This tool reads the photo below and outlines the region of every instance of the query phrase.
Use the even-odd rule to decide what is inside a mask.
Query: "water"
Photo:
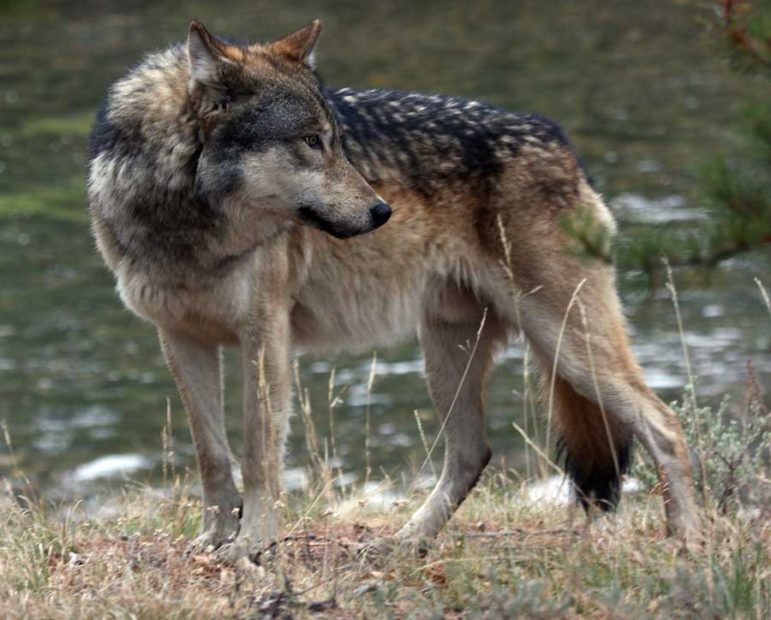
[[[86,137],[97,105],[107,86],[145,53],[184,37],[189,19],[199,18],[213,30],[247,39],[279,36],[318,16],[326,22],[319,52],[320,66],[328,84],[413,89],[479,97],[516,110],[536,111],[562,121],[621,223],[621,233],[668,224],[691,228],[709,216],[699,197],[696,170],[705,160],[740,143],[736,122],[747,79],[732,74],[700,35],[707,14],[694,3],[649,0],[632,3],[507,1],[464,3],[398,1],[371,3],[338,0],[326,3],[241,0],[225,3],[124,1],[46,2],[0,2],[0,413],[14,438],[15,458],[33,482],[50,495],[90,493],[99,480],[157,480],[167,404],[171,408],[176,461],[181,469],[194,463],[185,417],[151,329],[122,309],[88,232],[83,193]],[[421,417],[430,441],[438,426],[423,384],[418,349],[408,346],[378,352],[374,388],[367,395],[370,355],[300,360],[302,381],[310,393],[319,440],[329,437],[329,374],[335,369],[333,391],[341,402],[333,409],[336,451],[348,480],[364,475],[364,417],[370,408],[372,477],[409,478],[425,456],[416,430],[415,411]],[[688,346],[702,401],[715,403],[728,393],[741,406],[748,359],[762,384],[771,385],[771,324],[752,277],[771,285],[771,257],[755,252],[727,261],[714,271],[681,270],[676,274]],[[638,273],[619,274],[635,346],[650,384],[668,399],[677,398],[686,379],[681,344],[668,294],[640,289]],[[523,443],[510,422],[523,423],[523,352],[511,346],[497,368],[488,395],[488,425],[497,454],[511,467],[522,468]],[[288,465],[298,481],[308,461],[300,416],[294,418]],[[230,363],[228,407],[234,447],[239,450],[238,373]],[[0,474],[9,474],[13,462],[6,446],[0,447]]]

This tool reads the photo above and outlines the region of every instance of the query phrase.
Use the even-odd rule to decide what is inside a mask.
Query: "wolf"
[[[560,222],[570,214],[588,213],[607,236],[615,232],[613,217],[592,185],[559,125],[536,114],[513,113],[476,100],[408,92],[324,88],[315,70],[314,51],[321,27],[318,21],[271,43],[232,44],[193,21],[186,42],[150,55],[109,89],[91,136],[87,196],[94,238],[126,307],[154,325],[189,418],[203,490],[202,544],[222,545],[236,556],[256,553],[278,537],[283,453],[291,402],[291,359],[296,353],[382,346],[417,335],[424,355],[428,388],[443,426],[444,466],[434,489],[394,538],[403,544],[434,538],[474,486],[491,457],[483,421],[483,389],[497,352],[518,334],[527,339],[544,376],[544,393],[577,498],[585,507],[614,508],[634,438],[640,440],[655,462],[662,485],[668,531],[691,539],[699,527],[686,445],[678,418],[647,386],[630,350],[611,265],[570,251],[575,240]],[[235,485],[224,421],[222,346],[239,346],[244,370],[242,495]]]

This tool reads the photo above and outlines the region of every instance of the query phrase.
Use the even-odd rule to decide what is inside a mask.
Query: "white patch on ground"
[[[558,505],[566,505],[572,502],[571,485],[566,477],[555,475],[543,480],[533,482],[524,487],[521,500],[525,504],[537,504],[548,503]],[[642,482],[634,478],[628,478],[624,480],[622,487],[622,492],[627,493],[640,492],[643,488]]]
[[[132,472],[148,467],[152,464],[151,460],[144,456],[136,454],[126,454],[122,455],[111,455],[98,458],[90,462],[77,467],[71,474],[71,479],[75,482],[87,482],[102,478],[114,478],[126,475]]]

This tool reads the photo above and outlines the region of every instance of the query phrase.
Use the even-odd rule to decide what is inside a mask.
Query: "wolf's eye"
[[[322,147],[322,143],[318,135],[308,135],[303,138],[306,144],[311,148],[320,150]]]

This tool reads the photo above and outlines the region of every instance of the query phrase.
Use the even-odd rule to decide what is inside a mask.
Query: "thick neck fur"
[[[240,230],[229,230],[233,217],[226,218],[221,204],[213,204],[196,189],[196,176],[204,129],[198,119],[195,109],[206,104],[200,91],[188,96],[189,69],[184,47],[179,46],[151,56],[127,76],[114,85],[99,117],[91,141],[91,165],[88,189],[90,208],[101,229],[112,236],[111,244],[122,260],[129,260],[135,268],[159,271],[158,277],[173,282],[190,273],[192,265],[201,279],[210,274],[216,278],[223,269],[259,243],[259,224],[239,220]],[[275,227],[266,222],[264,233],[273,235]],[[256,233],[250,239],[244,234],[245,224]]]

